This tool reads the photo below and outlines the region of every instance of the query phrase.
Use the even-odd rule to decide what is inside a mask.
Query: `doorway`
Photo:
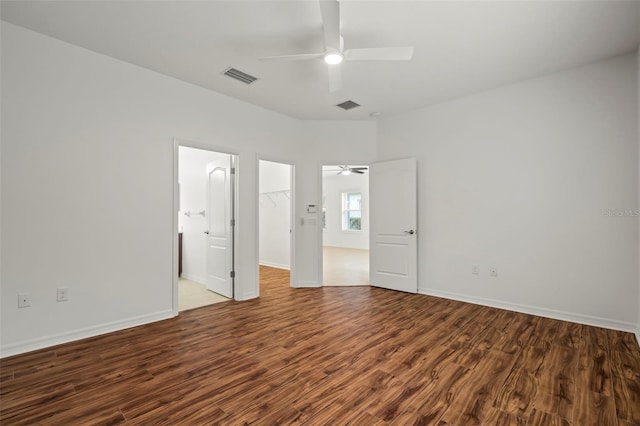
[[[346,286],[369,285],[369,174],[368,166],[358,165],[323,165],[322,170],[322,248],[323,286]]]
[[[259,251],[259,268],[261,293],[269,290],[265,287],[276,286],[291,286],[291,275],[293,262],[292,239],[292,207],[293,165],[274,161],[259,160]]]
[[[178,258],[177,309],[182,311],[233,299],[233,255],[234,249],[235,155],[179,144],[178,149],[178,201]]]

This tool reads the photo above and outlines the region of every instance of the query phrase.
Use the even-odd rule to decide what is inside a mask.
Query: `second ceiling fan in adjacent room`
[[[364,174],[367,169],[368,171],[368,167],[364,166],[361,166],[351,167],[347,165],[340,165],[338,169],[329,169],[325,171],[330,172],[338,172],[335,174],[345,176],[353,174]]]

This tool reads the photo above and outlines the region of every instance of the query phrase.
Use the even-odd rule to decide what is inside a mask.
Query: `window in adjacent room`
[[[343,192],[342,197],[343,212],[342,229],[344,231],[361,231],[362,205],[362,192]]]

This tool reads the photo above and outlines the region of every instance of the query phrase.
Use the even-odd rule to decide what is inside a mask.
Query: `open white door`
[[[208,177],[207,196],[207,207],[206,214],[209,229],[205,231],[206,237],[206,287],[210,290],[229,298],[233,298],[233,191],[232,156],[228,155],[208,164],[206,169]]]
[[[417,293],[417,190],[416,159],[410,158],[399,160],[379,162],[370,165],[370,277],[371,285],[394,290]]]

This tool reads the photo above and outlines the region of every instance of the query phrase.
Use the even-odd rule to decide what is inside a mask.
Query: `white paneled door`
[[[394,290],[417,293],[417,190],[416,159],[407,159],[371,163],[370,170],[370,277],[371,285]]]
[[[205,232],[206,236],[206,287],[210,290],[229,298],[233,298],[233,192],[232,155],[228,155],[208,164],[206,170],[208,178],[207,193],[207,208],[206,213],[208,228]]]

